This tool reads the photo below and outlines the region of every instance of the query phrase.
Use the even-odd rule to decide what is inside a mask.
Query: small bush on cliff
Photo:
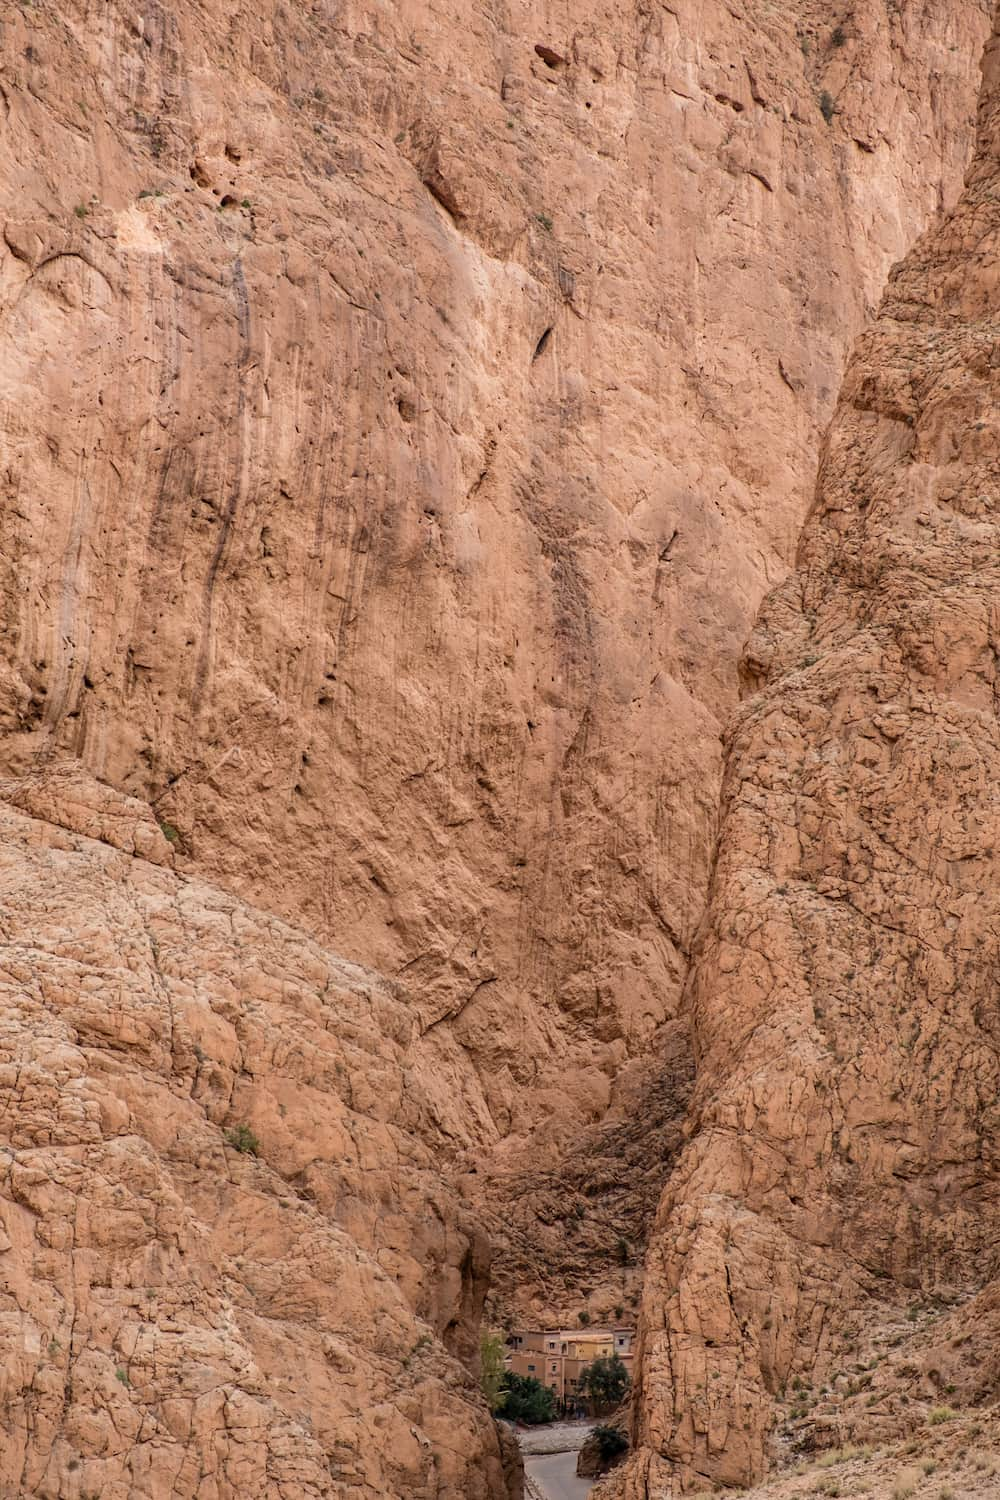
[[[255,1157],[260,1155],[260,1143],[253,1131],[245,1124],[240,1124],[226,1131],[225,1137],[229,1145],[242,1154],[249,1154]]]
[[[836,112],[836,107],[835,102],[832,96],[828,91],[824,90],[820,95],[819,106],[821,112],[827,124],[830,124]]]
[[[627,1436],[621,1429],[615,1426],[602,1424],[595,1427],[592,1434],[597,1444],[602,1462],[607,1463],[626,1451],[629,1445]]]
[[[532,1376],[520,1376],[512,1372],[506,1372],[503,1383],[504,1415],[507,1419],[533,1425],[551,1422],[555,1416],[555,1399],[553,1391]]]

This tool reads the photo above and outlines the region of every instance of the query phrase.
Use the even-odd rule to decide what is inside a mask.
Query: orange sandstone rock
[[[507,1494],[497,1435],[464,1364],[486,1286],[482,1237],[443,1186],[430,1142],[432,1110],[413,1060],[415,1024],[403,998],[376,976],[328,954],[313,939],[227,894],[65,827],[87,793],[77,777],[72,810],[62,819],[55,777],[44,822],[0,800],[0,891],[4,918],[0,1058],[5,1144],[0,1163],[0,1491],[5,1495],[198,1496],[473,1496],[498,1500]],[[121,798],[116,823],[128,845],[141,836],[142,821]]]

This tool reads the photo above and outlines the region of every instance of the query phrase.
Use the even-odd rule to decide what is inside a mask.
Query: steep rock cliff
[[[1000,356],[996,307],[996,248],[1000,231],[1000,45],[995,33],[986,52],[976,155],[960,205],[895,270],[878,321],[856,349],[822,460],[817,497],[791,577],[767,600],[742,661],[749,696],[730,729],[718,856],[690,994],[698,1068],[691,1135],[660,1208],[647,1267],[637,1419],[640,1452],[631,1469],[627,1493],[644,1497],[761,1478],[785,1387],[828,1391],[847,1351],[863,1351],[863,1395],[851,1410],[819,1412],[821,1429],[882,1437],[920,1424],[944,1393],[959,1407],[994,1401],[998,1319],[1000,1033],[996,1003],[1000,646],[997,621]],[[794,1414],[800,1428],[815,1395]]]
[[[156,1493],[168,1466],[179,1494],[447,1495],[496,1491],[497,1443],[466,1376],[485,1268],[478,1228],[443,1180],[453,1172],[497,1233],[505,1296],[620,1295],[619,1237],[635,1246],[673,1155],[690,1071],[674,1016],[708,876],[720,771],[718,729],[733,700],[735,655],[763,591],[788,565],[845,354],[896,258],[957,187],[968,146],[983,4],[872,0],[838,25],[818,3],[451,6],[68,0],[6,7],[0,21],[1,763],[12,820],[8,850],[16,1006],[3,1060],[23,1114],[31,1200],[5,1178],[5,1335],[18,1352],[0,1409],[11,1456],[6,1482],[39,1493]],[[166,1404],[181,1376],[145,1300],[163,1195],[200,1279],[163,1332],[200,1349],[218,1398],[191,1418]],[[141,1197],[133,1155],[150,1166],[141,1227],[72,1228],[71,1202],[108,1180]],[[177,979],[206,995],[247,1048],[164,1034]],[[231,987],[243,961],[199,912],[227,917],[291,979],[250,999]],[[544,1282],[563,1180],[579,1188],[579,1248]],[[86,1133],[51,1138],[63,1050],[85,1103]],[[289,987],[331,1057],[287,1061]],[[323,1095],[289,1142],[278,1106],[293,1109],[286,1077]],[[356,1351],[358,1382],[321,1373],[330,1329]],[[59,948],[56,999],[30,986],[49,941]],[[261,1140],[261,1160],[227,1150],[222,1132],[245,1122]],[[350,1305],[324,1300],[352,1256],[359,1267]],[[328,1009],[327,974],[366,1040]],[[292,1280],[278,1318],[250,1308]],[[262,1225],[250,1250],[238,1249],[243,1215]],[[349,1134],[373,1146],[355,1168]]]
[[[614,1074],[672,1010],[703,896],[716,807],[718,722],[731,700],[732,662],[761,595],[791,549],[845,348],[891,264],[957,182],[965,156],[980,4],[868,9],[833,43],[812,12],[702,5],[469,14],[458,42],[450,8],[73,3],[5,17],[3,400],[6,414],[4,752],[13,768],[50,749],[71,751],[98,777],[151,802],[176,831],[180,860],[409,985],[428,1049],[456,1080],[448,1126],[458,1143],[524,1137],[544,1115],[563,1136],[604,1114]],[[822,86],[841,112],[823,120]]]

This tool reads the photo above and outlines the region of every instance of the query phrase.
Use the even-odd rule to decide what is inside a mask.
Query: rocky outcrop
[[[917,1425],[911,1436],[881,1445],[850,1443],[800,1458],[796,1463],[772,1474],[764,1483],[738,1492],[743,1500],[802,1500],[808,1496],[865,1496],[869,1500],[940,1500],[941,1495],[981,1500],[996,1500],[1000,1493],[1000,1448],[995,1408],[964,1415],[943,1407],[935,1409],[935,1420]],[[589,1500],[608,1500],[618,1483],[613,1475],[593,1487]],[[710,1500],[720,1491],[703,1489],[689,1500]]]
[[[788,566],[847,347],[874,304],[890,264],[957,189],[970,138],[972,77],[985,21],[980,0],[867,1],[839,26],[812,0],[766,12],[715,0],[481,7],[70,0],[5,7],[0,22],[0,758],[11,908],[10,1150],[30,1164],[5,1180],[7,1329],[13,1363],[0,1400],[6,1483],[33,1494],[178,1494],[492,1495],[502,1481],[496,1437],[469,1380],[486,1250],[449,1180],[503,1236],[500,1295],[537,1305],[564,1163],[584,1250],[559,1271],[564,1291],[605,1305],[624,1293],[619,1239],[635,1250],[673,1155],[690,1076],[675,1014],[708,878],[720,773],[718,730],[734,699],[736,652],[763,592]],[[260,1157],[225,1144],[241,1124],[260,1142]]]
[[[894,272],[876,327],[859,342],[823,456],[816,500],[791,578],[768,599],[743,658],[748,697],[730,730],[718,859],[689,998],[699,1067],[688,1143],[663,1200],[648,1261],[637,1403],[638,1447],[626,1492],[644,1498],[762,1477],[779,1395],[805,1389],[799,1420],[843,1367],[844,1345],[866,1348],[890,1325],[861,1385],[870,1425],[883,1436],[915,1421],[944,1390],[955,1403],[989,1402],[996,1345],[997,1138],[1000,1055],[995,1002],[998,826],[997,635],[1000,346],[995,323],[995,248],[1000,231],[1000,45],[995,33],[986,53],[976,157],[959,207]],[[906,1323],[934,1305],[943,1314],[936,1344],[925,1336],[905,1360]],[[858,1411],[840,1429],[858,1433]]]
[[[600,1477],[624,1461],[628,1448],[627,1432],[630,1414],[627,1404],[589,1432],[578,1454],[576,1472],[578,1476],[594,1479]]]
[[[0,1055],[5,1145],[0,1164],[0,1490],[5,1496],[208,1497],[298,1496],[504,1500],[517,1494],[516,1475],[465,1367],[487,1281],[481,1236],[442,1185],[433,1152],[432,1106],[413,1061],[416,1030],[410,1006],[379,977],[341,961],[277,918],[175,871],[171,847],[145,808],[69,772],[0,788],[0,898],[3,914]],[[46,805],[46,821],[25,810],[27,803]]]
[[[524,1459],[514,1428],[499,1419],[495,1425],[499,1445],[506,1491],[506,1500],[521,1500],[526,1492]]]

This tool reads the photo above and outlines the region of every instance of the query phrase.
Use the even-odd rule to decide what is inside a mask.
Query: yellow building
[[[516,1330],[509,1335],[507,1368],[519,1376],[534,1378],[551,1389],[560,1404],[583,1403],[580,1381],[583,1373],[594,1360],[618,1354],[631,1378],[633,1328],[617,1327],[611,1328]]]

